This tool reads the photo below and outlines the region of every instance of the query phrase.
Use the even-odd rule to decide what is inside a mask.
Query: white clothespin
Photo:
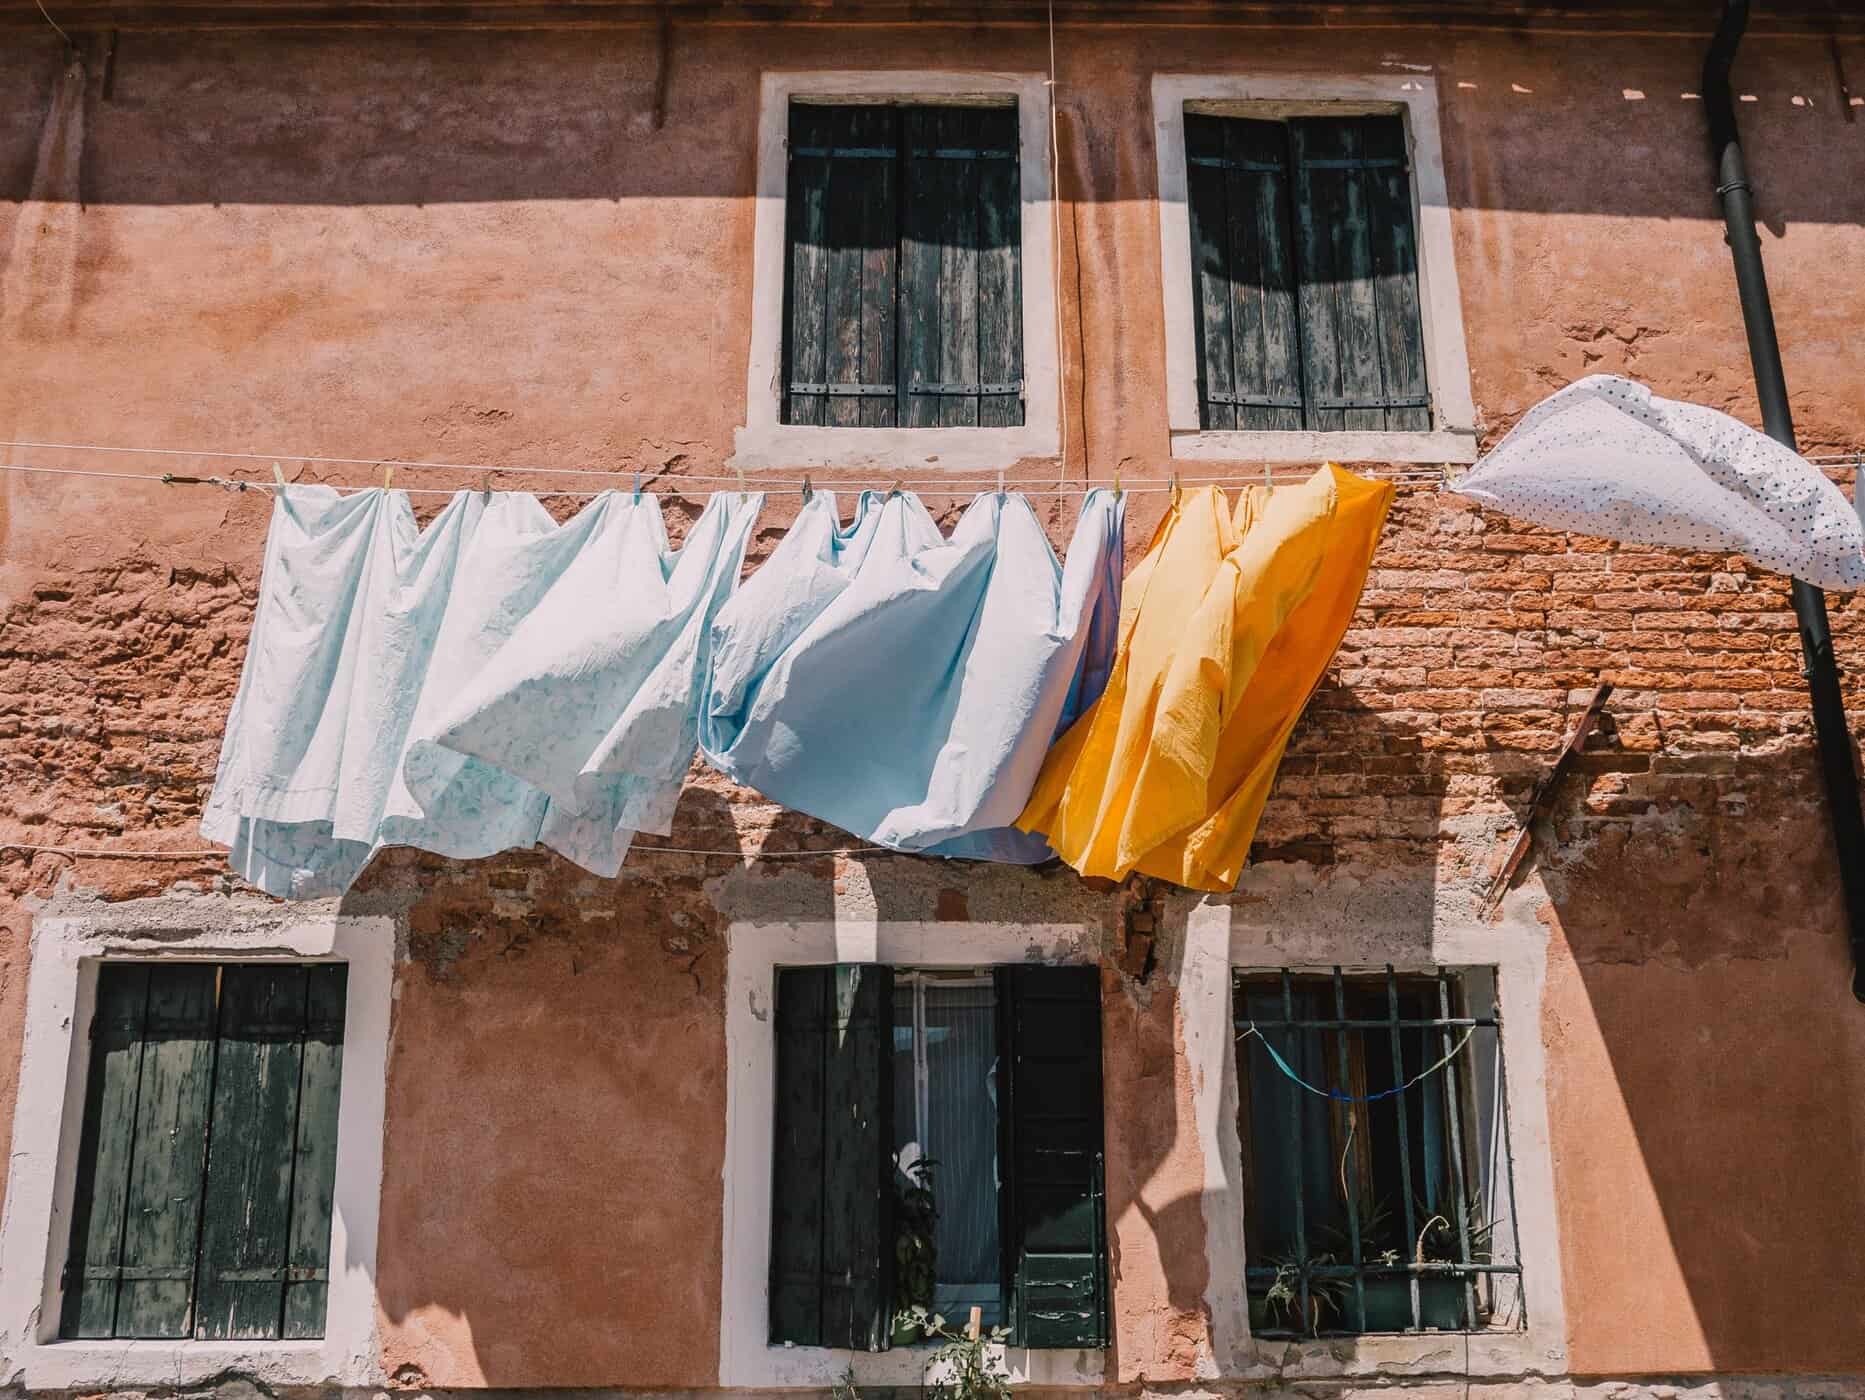
[[[1274,486],[1273,467],[1268,461],[1262,462],[1266,491],[1273,494]]]
[[[393,465],[385,462],[384,465],[383,484],[382,488],[386,493],[391,487],[394,470]]]
[[[633,474],[633,500],[638,503],[641,496],[641,475],[637,472]]]
[[[748,502],[748,494],[744,469],[741,465],[736,468],[736,473],[741,503]]]
[[[996,491],[997,497],[1000,502],[1005,498],[1005,470],[999,469],[997,473]]]
[[[287,483],[280,465],[276,460],[272,464],[272,472],[276,486],[281,490],[286,489]]]

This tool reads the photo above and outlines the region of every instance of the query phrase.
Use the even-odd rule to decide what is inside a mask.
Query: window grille
[[[1330,1335],[1519,1328],[1525,1324],[1508,1143],[1499,1010],[1489,969],[1348,975],[1337,966],[1330,973],[1292,970],[1238,975],[1234,1002],[1244,1154],[1246,1276],[1256,1335]]]

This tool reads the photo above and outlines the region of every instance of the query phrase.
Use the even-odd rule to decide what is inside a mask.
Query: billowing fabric
[[[1758,564],[1827,588],[1865,588],[1865,524],[1834,483],[1790,449],[1721,411],[1665,399],[1624,378],[1596,374],[1578,381],[1533,407],[1504,439],[1450,489],[1512,517],[1551,528],[1627,542],[1739,553]]]
[[[277,493],[253,631],[201,831],[228,846],[237,873],[276,896],[307,898],[342,893],[382,845],[410,845],[460,859],[543,843],[598,874],[615,875],[635,829],[665,833],[694,745],[711,618],[734,587],[760,498],[717,494],[677,552],[670,551],[657,500],[607,492],[561,526],[529,495],[460,493],[421,531],[403,493],[299,487]]]
[[[1335,652],[1356,606],[1393,493],[1391,484],[1366,480],[1329,464],[1300,486],[1243,492],[1234,511],[1214,486],[1186,493],[1161,522],[1148,553],[1126,581],[1117,659],[1106,692],[1053,747],[1017,826],[1046,836],[1058,854],[1082,874],[1120,879],[1136,870],[1193,888],[1223,892],[1236,886],[1283,750],[1298,718]]]
[[[1123,502],[1099,490],[1087,496],[1064,564],[1059,563],[1030,504],[1020,495],[979,494],[947,539],[914,495],[862,493],[852,523],[842,526],[832,495],[816,492],[771,557],[721,610],[714,627],[711,680],[702,719],[702,750],[723,773],[775,800],[880,845],[947,856],[1033,863],[1050,855],[1041,839],[1008,829],[1027,797],[1051,740],[1104,686],[1113,654],[1120,585]]]

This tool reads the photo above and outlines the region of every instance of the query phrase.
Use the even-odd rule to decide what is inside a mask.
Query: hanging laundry
[[[1596,375],[1579,380],[1532,407],[1498,445],[1449,489],[1507,515],[1547,527],[1626,542],[1738,553],[1759,564],[1827,589],[1865,588],[1865,523],[1835,484],[1792,450],[1719,410],[1660,398],[1639,384],[1616,376]]]
[[[1123,502],[1110,492],[1088,494],[1064,563],[1059,563],[1027,498],[986,492],[971,503],[947,540],[915,495],[863,492],[850,525],[842,526],[832,494],[815,492],[773,555],[720,611],[713,633],[711,680],[702,718],[702,751],[723,773],[777,801],[881,845],[940,855],[1034,864],[1050,855],[1043,840],[1011,829],[1054,737],[1103,689],[1113,654],[1120,587]]]
[[[1276,769],[1296,722],[1336,650],[1356,607],[1395,488],[1328,465],[1299,486],[1244,491],[1233,510],[1214,486],[1185,494],[1169,509],[1147,554],[1126,582],[1118,654],[1106,692],[1052,748],[1018,827],[1045,836],[1060,856],[1083,874],[1119,879],[1136,870],[1196,889],[1227,891],[1237,886]]]
[[[382,845],[411,845],[459,859],[543,843],[600,874],[614,875],[635,829],[664,832],[695,744],[695,714],[712,614],[734,586],[759,497],[715,496],[677,553],[669,551],[657,500],[607,492],[560,527],[532,496],[460,492],[420,531],[404,494],[376,490],[347,496],[310,486],[277,493],[252,635],[201,831],[230,846],[233,869],[269,893],[301,899],[342,893]]]

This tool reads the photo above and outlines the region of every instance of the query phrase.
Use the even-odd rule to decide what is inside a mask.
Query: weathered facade
[[[1640,551],[1518,526],[1416,481],[1402,487],[1353,629],[1297,733],[1236,895],[1167,897],[1151,975],[1122,971],[1133,895],[1040,870],[864,853],[771,861],[637,849],[613,882],[540,852],[465,863],[391,850],[342,901],[289,906],[240,887],[195,833],[252,616],[268,497],[158,481],[161,471],[266,477],[270,464],[13,447],[10,463],[138,474],[140,481],[0,472],[0,773],[0,1136],[8,1146],[6,1261],[0,1292],[0,1383],[29,1392],[582,1388],[687,1391],[828,1385],[840,1364],[766,1349],[759,1293],[768,1211],[764,977],[774,959],[978,963],[1067,954],[1102,964],[1110,1347],[1011,1361],[1033,1383],[1125,1390],[1439,1389],[1848,1394],[1865,1391],[1865,1053],[1786,582],[1726,557]],[[994,78],[1055,99],[1056,199],[1034,261],[1060,331],[1026,336],[1030,383],[1050,376],[1056,449],[1000,463],[1025,487],[1260,471],[1257,461],[1174,459],[1169,317],[1187,303],[1161,251],[1160,79],[1383,95],[1434,118],[1454,316],[1479,442],[1582,373],[1609,370],[1754,421],[1751,381],[1697,99],[1703,16],[1664,8],[1058,6],[1053,46],[1041,12],[850,7],[172,8],[50,5],[77,57],[31,5],[0,7],[0,427],[9,440],[562,467],[641,475],[677,532],[737,464],[809,467],[823,486],[966,474],[958,461],[832,465],[756,436],[760,139],[773,79],[849,72],[908,93]],[[287,951],[353,957],[351,1011],[328,1343],[60,1343],[42,1315],[65,1245],[45,1235],[71,1131],[72,988],[86,958],[168,951],[208,956]],[[1496,968],[1526,1323],[1477,1333],[1319,1341],[1252,1339],[1244,1289],[1232,968]],[[1758,20],[1736,71],[1800,444],[1810,454],[1865,450],[1865,405],[1852,346],[1865,303],[1865,131],[1845,75],[1865,73],[1865,29],[1838,12]],[[697,767],[666,845],[711,853],[842,847],[846,839]],[[1515,889],[1491,917],[1478,902],[1534,782],[1602,677],[1618,689]],[[1865,729],[1865,599],[1830,599],[1855,733]],[[373,485],[374,468],[283,461],[294,480]],[[1127,557],[1141,553],[1166,497],[1133,495]],[[782,534],[797,497],[773,492],[748,567]],[[401,472],[395,484],[475,488],[482,472]],[[1059,547],[1076,504],[1038,497]],[[510,470],[495,485],[546,492],[564,482]],[[910,1383],[890,1352],[863,1381]],[[920,492],[950,517],[970,496]]]

